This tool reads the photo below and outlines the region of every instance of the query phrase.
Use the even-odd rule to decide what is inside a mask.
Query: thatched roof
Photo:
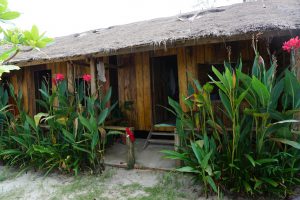
[[[127,52],[134,51],[139,47],[148,47],[152,49],[180,42],[185,41],[197,41],[206,40],[212,38],[226,38],[239,35],[251,34],[255,32],[281,31],[300,30],[300,0],[260,0],[257,2],[253,2],[237,4],[229,6],[217,8],[175,16],[144,21],[123,25],[109,27],[61,37],[55,38],[55,43],[47,47],[40,52],[35,51],[33,52],[19,54],[14,60],[14,62],[25,62],[66,59],[71,59],[77,56],[99,54],[97,55],[111,54],[115,54],[122,50],[127,50]]]

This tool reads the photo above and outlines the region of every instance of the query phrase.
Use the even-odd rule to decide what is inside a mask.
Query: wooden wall
[[[37,114],[36,113],[36,104],[35,99],[36,95],[35,92],[34,73],[39,71],[46,70],[51,70],[51,75],[53,78],[56,74],[60,73],[63,74],[66,78],[69,76],[67,68],[67,62],[58,62],[56,63],[50,63],[45,65],[31,66],[21,68],[21,70],[12,72],[10,76],[10,80],[12,84],[13,84],[15,89],[15,93],[18,93],[19,89],[21,89],[23,94],[23,99],[24,109],[31,115]],[[75,73],[76,73],[75,77],[80,77],[85,73],[89,73],[89,68],[85,66],[75,65],[74,63],[75,69],[76,67]],[[56,85],[52,85],[53,88]]]
[[[180,94],[180,98],[187,95],[187,91],[188,82],[195,78],[201,78],[201,76],[207,76],[207,74],[201,74],[201,69],[198,68],[198,64],[222,64],[224,60],[228,60],[228,52],[227,48],[231,47],[231,61],[235,63],[241,54],[243,61],[248,62],[252,61],[254,57],[254,53],[251,47],[251,41],[243,41],[239,42],[235,42],[224,45],[224,43],[196,46],[175,48],[165,50],[161,50],[132,54],[130,55],[120,56],[124,63],[118,70],[119,92],[119,101],[121,106],[128,101],[133,103],[130,111],[122,109],[126,117],[128,117],[130,126],[134,126],[136,130],[144,130],[149,131],[152,124],[152,113],[151,90],[150,57],[177,55],[178,71],[178,78]]]
[[[180,98],[187,95],[187,90],[188,82],[195,78],[201,78],[201,76],[207,76],[207,74],[201,73],[201,69],[199,69],[198,64],[215,64],[222,63],[228,59],[228,46],[231,46],[231,60],[236,61],[240,54],[245,62],[252,62],[254,55],[251,45],[251,41],[241,41],[239,42],[223,43],[197,46],[172,48],[172,49],[152,51],[138,53],[125,55],[119,55],[118,59],[122,60],[122,64],[118,68],[118,83],[119,101],[120,109],[128,120],[128,126],[134,126],[136,130],[142,130],[149,131],[152,124],[151,80],[150,65],[150,58],[160,56],[177,55],[178,75]],[[72,71],[68,70],[66,61],[61,63],[53,63],[37,67],[38,66],[24,67],[22,70],[12,73],[11,82],[15,85],[16,91],[18,87],[22,88],[24,96],[24,107],[31,114],[35,114],[34,87],[33,74],[35,70],[50,69],[53,77],[56,73],[61,73],[68,77]],[[77,77],[85,73],[90,73],[89,66],[78,66],[75,71]],[[99,58],[106,63],[109,62],[109,57]],[[106,70],[107,74],[110,71]],[[115,81],[107,79],[109,81]]]

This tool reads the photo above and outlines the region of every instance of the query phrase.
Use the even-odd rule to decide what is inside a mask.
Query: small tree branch
[[[10,57],[3,61],[3,64],[6,64],[15,57],[18,53],[23,52],[29,52],[33,50],[33,48],[28,48],[30,49],[17,49]]]

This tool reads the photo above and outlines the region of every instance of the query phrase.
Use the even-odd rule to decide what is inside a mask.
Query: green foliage
[[[182,101],[187,109],[186,112],[175,100],[169,99],[169,103],[173,110],[171,110],[177,117],[176,127],[180,140],[180,145],[177,152],[171,151],[163,151],[167,158],[182,160],[183,166],[177,171],[194,173],[196,179],[204,183],[206,193],[209,189],[218,194],[223,191],[238,192],[255,195],[269,194],[284,197],[291,193],[292,187],[300,183],[298,176],[300,171],[300,140],[298,136],[298,131],[293,130],[294,126],[298,121],[294,119],[294,115],[299,112],[300,101],[299,103],[300,84],[294,73],[287,69],[282,76],[276,76],[276,64],[271,61],[270,68],[266,67],[260,55],[257,51],[251,75],[243,73],[241,60],[235,68],[224,62],[224,73],[219,72],[216,68],[211,67],[217,79],[211,78],[212,85],[208,84],[202,87],[198,81],[194,81],[195,92],[188,98],[183,98]],[[210,93],[212,87],[218,87],[221,105],[217,108],[210,99]],[[217,109],[226,114],[229,122],[225,122],[216,113]]]
[[[45,33],[41,34],[36,26],[32,26],[32,29],[29,31],[23,31],[16,28],[6,30],[0,23],[0,31],[1,37],[1,45],[5,45],[5,51],[0,56],[0,78],[3,73],[8,73],[13,70],[17,70],[20,68],[17,66],[7,64],[13,58],[20,52],[25,52],[46,47],[49,44],[53,42],[53,39],[45,37]],[[7,0],[0,0],[0,22],[4,24],[19,17],[21,13],[14,11],[9,11],[8,4]]]
[[[111,110],[106,104],[110,99],[111,91],[102,98],[100,97],[96,98],[82,93],[69,94],[67,81],[60,81],[57,85],[55,90],[51,90],[44,81],[40,90],[43,98],[36,102],[46,109],[47,113],[39,113],[32,117],[27,114],[23,109],[22,104],[22,93],[15,95],[14,88],[10,86],[12,96],[17,106],[19,114],[18,116],[14,116],[6,110],[1,113],[4,117],[0,138],[0,159],[4,161],[7,165],[17,166],[24,169],[33,167],[45,171],[46,174],[54,170],[59,170],[76,174],[81,170],[88,168],[92,170],[100,170],[100,172],[104,169],[103,160],[107,134],[103,126]],[[4,106],[7,105],[7,92],[0,88],[0,93],[5,93],[1,96],[0,101]],[[80,99],[86,101],[86,106],[82,106]],[[105,105],[99,106],[104,99]],[[80,90],[81,85],[75,90]]]

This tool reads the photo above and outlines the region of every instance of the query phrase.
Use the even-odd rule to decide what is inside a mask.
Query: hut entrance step
[[[170,145],[174,145],[175,143],[175,134],[173,130],[173,132],[157,131],[154,129],[158,127],[158,126],[154,126],[150,131],[147,138],[143,148],[146,149],[149,144],[153,144]],[[166,126],[169,128],[172,126]],[[159,126],[160,127],[162,128],[162,126]]]

